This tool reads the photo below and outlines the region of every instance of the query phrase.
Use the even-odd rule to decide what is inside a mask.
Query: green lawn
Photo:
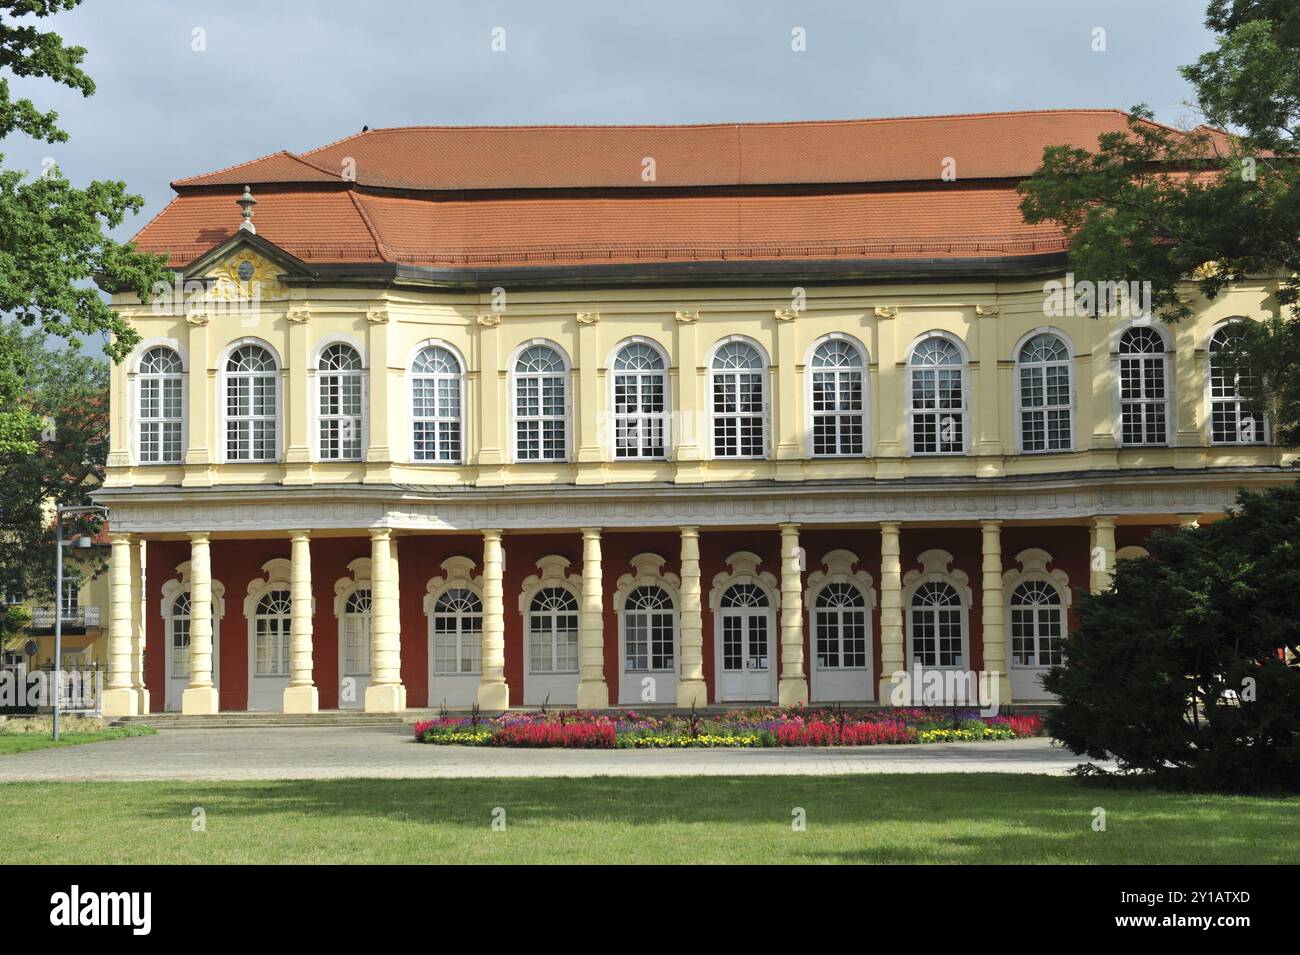
[[[116,727],[90,731],[61,732],[59,742],[55,742],[50,733],[9,733],[0,728],[0,756],[7,754],[20,753],[56,746],[65,746],[109,740],[132,736],[152,735],[157,731],[151,727]],[[3,779],[3,764],[0,762],[0,779]]]
[[[222,863],[263,862],[864,862],[1277,863],[1300,859],[1300,798],[1199,796],[1086,788],[1071,779],[1036,776],[954,774],[901,776],[295,781],[211,783],[16,783],[0,785],[0,864],[43,862]],[[793,807],[806,809],[807,831],[791,831]],[[1107,812],[1107,831],[1092,831],[1094,806]],[[505,808],[506,831],[491,829],[493,807]],[[206,831],[192,832],[192,809],[205,813]]]

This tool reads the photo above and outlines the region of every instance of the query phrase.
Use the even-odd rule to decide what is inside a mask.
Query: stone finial
[[[242,221],[239,229],[256,234],[256,229],[252,221],[253,211],[253,206],[257,205],[257,200],[252,196],[250,186],[245,185],[242,196],[235,201],[242,208]]]

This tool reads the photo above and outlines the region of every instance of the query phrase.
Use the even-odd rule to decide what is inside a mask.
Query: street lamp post
[[[62,643],[63,579],[63,549],[69,543],[78,548],[91,547],[91,537],[82,535],[73,542],[65,542],[63,535],[63,519],[65,515],[88,514],[93,513],[107,515],[108,509],[102,506],[72,506],[56,505],[56,568],[54,622],[53,717],[53,740],[57,742],[60,737],[60,712],[62,681],[62,664],[61,647]]]

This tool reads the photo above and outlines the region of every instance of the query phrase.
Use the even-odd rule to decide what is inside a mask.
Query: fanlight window
[[[1255,374],[1238,353],[1245,330],[1239,322],[1222,327],[1214,334],[1209,345],[1210,397],[1210,423],[1212,443],[1247,445],[1264,443],[1264,418],[1261,410],[1250,398],[1255,385]]]
[[[225,420],[226,424],[226,458],[230,461],[275,461],[277,453],[277,373],[274,361],[266,349],[256,345],[244,345],[235,349],[229,357],[226,366]]]
[[[362,366],[357,350],[348,345],[339,343],[328,346],[321,354],[317,372],[319,400],[319,453],[322,461],[359,461],[362,456]]]
[[[820,669],[865,669],[868,665],[869,646],[866,601],[862,591],[855,585],[843,582],[833,582],[824,586],[815,599],[814,621],[817,661]]]
[[[928,337],[913,350],[910,362],[911,401],[910,405],[912,452],[919,454],[958,454],[964,452],[966,425],[964,382],[964,363],[960,350],[951,340],[941,337]]]
[[[528,616],[531,671],[535,673],[578,672],[578,604],[574,595],[564,588],[551,587],[542,589],[532,599]]]
[[[344,648],[344,675],[366,675],[370,673],[371,663],[371,627],[373,600],[372,592],[369,588],[359,588],[350,593],[345,602],[342,622],[342,632]]]
[[[183,389],[184,381],[180,358],[174,350],[164,347],[155,347],[148,350],[140,360],[137,377],[139,393],[139,459],[141,463],[180,463],[183,451]]]
[[[481,655],[483,610],[481,601],[477,594],[466,588],[453,588],[445,591],[435,601],[432,612],[434,643],[434,669],[437,674],[471,674],[481,672]]]
[[[1042,580],[1032,580],[1020,584],[1014,591],[1011,598],[1011,618],[1012,666],[1023,667],[1060,665],[1062,661],[1064,611],[1059,593],[1056,588]]]
[[[731,586],[722,596],[721,605],[722,609],[765,608],[769,607],[769,600],[765,591],[760,587],[751,583],[738,583]]]
[[[1018,357],[1021,445],[1023,451],[1029,452],[1070,450],[1072,446],[1071,372],[1069,351],[1060,337],[1049,333],[1035,335],[1023,346]]]
[[[666,591],[656,586],[640,586],[629,594],[624,606],[624,623],[626,671],[659,672],[673,671],[675,665],[674,650],[675,616],[672,601]]]
[[[462,459],[462,369],[458,358],[446,348],[432,346],[421,349],[412,365],[412,453],[415,461],[459,463]]]
[[[711,368],[713,451],[714,457],[761,458],[765,451],[765,390],[762,360],[757,350],[745,342],[728,342],[720,347],[714,355]]]
[[[633,342],[622,348],[615,357],[613,367],[614,452],[615,458],[663,458],[665,454],[665,415],[666,371],[663,358],[657,350],[645,343]]]
[[[529,347],[519,356],[515,368],[515,423],[516,457],[518,461],[565,461],[567,457],[566,435],[567,431],[567,376],[563,361],[554,348],[543,345]]]
[[[1168,361],[1164,339],[1152,328],[1139,326],[1127,330],[1121,337],[1119,345],[1119,377],[1121,416],[1121,441],[1126,446],[1163,445],[1168,443]]]
[[[171,671],[174,677],[179,677],[189,672],[189,654],[191,630],[191,601],[189,592],[182,592],[176,596],[171,609],[171,645],[170,649],[172,666]]]
[[[864,454],[865,413],[865,367],[862,355],[857,347],[843,339],[830,339],[818,346],[812,357],[811,368],[812,453],[816,456],[855,456]]]
[[[911,600],[912,646],[913,663],[923,667],[959,667],[963,665],[963,608],[956,590],[949,584],[939,581],[929,581],[918,586]]]
[[[284,676],[289,674],[290,645],[291,598],[288,590],[273,590],[262,596],[257,604],[255,614],[255,676]]]

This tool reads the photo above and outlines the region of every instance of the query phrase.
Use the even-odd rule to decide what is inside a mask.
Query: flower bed
[[[763,707],[706,716],[682,715],[651,716],[626,710],[610,713],[560,711],[533,713],[507,713],[494,718],[446,716],[415,723],[414,734],[418,742],[442,745],[610,749],[716,747],[747,748],[781,746],[852,746],[1004,740],[1043,735],[1042,717],[1017,715],[984,717],[973,711],[912,708],[889,708],[849,711],[841,708]]]

